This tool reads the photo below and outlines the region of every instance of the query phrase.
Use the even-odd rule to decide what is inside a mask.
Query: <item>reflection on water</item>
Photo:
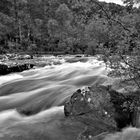
[[[63,104],[72,94],[75,90],[84,86],[88,85],[88,86],[99,83],[103,83],[107,78],[106,74],[107,74],[106,70],[105,65],[94,58],[89,58],[89,61],[85,62],[66,63],[66,62],[60,65],[56,65],[46,66],[42,68],[26,71],[16,74],[12,74],[5,76],[0,76],[0,126],[0,140],[15,140],[19,139],[24,140],[36,140],[54,140],[59,137],[62,138],[59,140],[72,140],[76,139],[76,135],[85,127],[76,122],[74,123],[65,120],[63,113]]]

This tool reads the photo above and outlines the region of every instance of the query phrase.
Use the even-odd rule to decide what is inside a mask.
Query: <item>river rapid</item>
[[[19,73],[15,73],[4,76],[0,76],[0,140],[55,140],[58,138],[61,140],[76,140],[77,134],[84,130],[84,126],[77,122],[73,122],[65,118],[63,108],[64,103],[76,90],[85,86],[89,86],[105,82],[107,78],[107,71],[104,63],[98,60],[94,57],[89,57],[86,62],[77,62],[71,63],[63,61],[62,65],[49,65],[42,68],[38,68],[23,72]]]

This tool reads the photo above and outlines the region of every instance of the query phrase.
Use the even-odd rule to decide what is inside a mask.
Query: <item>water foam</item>
[[[17,74],[13,74],[5,76],[0,76],[0,112],[0,125],[2,130],[7,127],[10,128],[1,134],[9,133],[7,137],[11,140],[16,140],[15,137],[13,139],[9,136],[16,134],[19,135],[19,129],[21,129],[21,135],[26,134],[26,132],[30,132],[32,127],[34,133],[38,132],[44,135],[44,133],[49,132],[52,138],[53,136],[52,132],[56,132],[57,135],[54,140],[61,134],[65,131],[69,136],[73,134],[79,133],[81,130],[81,125],[79,128],[76,123],[71,125],[75,125],[74,128],[68,123],[63,122],[63,127],[65,128],[63,131],[61,124],[63,119],[65,120],[63,112],[63,105],[66,100],[78,89],[84,86],[88,86],[93,85],[98,83],[102,83],[106,80],[107,76],[107,71],[105,65],[100,61],[94,58],[89,58],[89,61],[85,62],[81,62],[69,63],[65,62],[62,58],[63,63],[60,65],[51,65],[45,67],[27,71]],[[62,140],[66,140],[66,135],[63,135]],[[42,124],[43,121],[47,125]],[[45,139],[49,139],[46,135]],[[32,138],[27,137],[27,140]],[[40,132],[40,131],[46,131],[46,132]],[[26,138],[24,136],[23,140]],[[71,139],[67,137],[68,140]],[[24,128],[26,125],[26,129]],[[62,130],[62,132],[58,132]],[[40,129],[38,127],[39,125]]]
[[[9,74],[11,75],[1,76],[0,77],[0,85],[2,85],[3,84],[14,80],[23,78],[23,76],[19,74]]]

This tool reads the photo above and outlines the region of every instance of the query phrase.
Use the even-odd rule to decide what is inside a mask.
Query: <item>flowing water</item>
[[[70,63],[64,62],[60,65],[51,65],[26,71],[19,73],[10,74],[5,76],[0,76],[0,140],[55,140],[58,138],[61,140],[75,140],[78,133],[79,133],[83,130],[85,126],[77,122],[72,122],[64,117],[63,106],[64,102],[78,89],[84,86],[90,86],[99,83],[103,83],[107,78],[107,73],[106,68],[103,62],[99,61],[95,58],[88,58],[88,61],[84,62],[78,62]]]

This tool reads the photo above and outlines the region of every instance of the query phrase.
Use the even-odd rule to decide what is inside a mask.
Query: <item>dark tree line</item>
[[[113,3],[109,3],[109,4],[95,0],[1,0],[0,3],[0,53],[13,52],[40,53],[38,52],[52,53],[56,52],[65,53],[82,53],[93,54],[100,53],[106,47],[113,52],[117,51],[119,45],[123,52],[126,52],[126,47],[128,52],[135,48],[137,41],[135,38],[139,36],[140,18],[139,9],[132,7],[133,1],[125,1],[127,4],[127,6],[121,6]],[[127,34],[129,30],[129,37]],[[127,30],[123,29],[126,28]]]

